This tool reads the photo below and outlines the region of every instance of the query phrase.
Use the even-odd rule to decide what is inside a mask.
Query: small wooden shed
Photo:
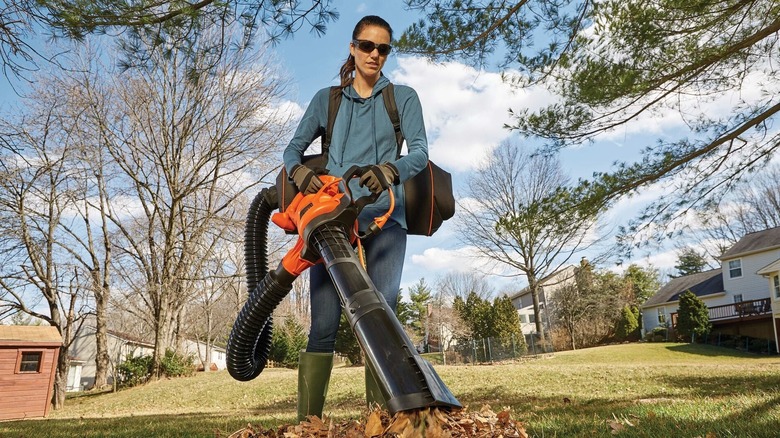
[[[48,326],[0,326],[0,395],[0,420],[20,419],[47,416],[50,408],[53,388],[59,352],[62,342],[62,337],[56,327]]]

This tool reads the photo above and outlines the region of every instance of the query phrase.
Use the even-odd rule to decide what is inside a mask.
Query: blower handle
[[[354,165],[347,169],[342,178],[344,183],[343,186],[344,192],[348,195],[351,200],[353,197],[350,189],[348,183],[352,178],[359,178],[368,170],[370,166],[360,166]],[[354,204],[357,209],[358,213],[367,205],[376,202],[380,195],[380,193],[372,193],[372,194],[363,196],[354,201]]]
[[[358,236],[361,240],[371,236],[379,233],[389,218],[395,207],[395,198],[392,189],[388,189],[390,200],[390,206],[387,212],[380,217],[376,217],[363,234]],[[345,192],[352,200],[352,195],[348,183],[352,178],[359,178],[372,167],[371,165],[361,166],[354,165],[347,169],[347,170],[342,178],[344,183],[343,186]],[[374,203],[380,196],[381,192],[363,196],[353,202],[359,214],[366,205]]]

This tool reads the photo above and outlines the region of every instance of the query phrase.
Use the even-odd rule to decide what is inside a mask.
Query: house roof
[[[4,325],[0,325],[0,343],[7,343],[50,344],[62,344],[62,336],[56,327],[52,326],[28,326],[14,325],[8,326]]]
[[[699,297],[708,295],[724,291],[724,287],[722,274],[720,269],[711,270],[675,278],[670,281],[644,303],[642,307],[649,307],[669,302],[673,302],[679,300],[679,296],[683,293],[689,290]]]
[[[780,259],[778,259],[762,268],[757,271],[757,274],[762,275],[767,275],[780,271]]]
[[[743,237],[723,254],[719,259],[724,260],[734,258],[738,256],[772,248],[780,247],[780,227],[769,229],[747,234]]]
[[[154,343],[146,341],[134,335],[128,333],[111,330],[107,330],[108,334],[126,342],[144,346],[154,347]]]

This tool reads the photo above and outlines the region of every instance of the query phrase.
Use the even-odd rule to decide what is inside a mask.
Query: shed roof
[[[780,247],[780,227],[778,227],[747,234],[743,237],[723,254],[719,259],[724,260],[736,257],[740,255],[751,253],[771,248]]]
[[[643,307],[648,307],[664,303],[677,301],[682,293],[689,290],[699,297],[708,295],[724,291],[724,287],[722,273],[720,269],[715,269],[707,271],[675,278],[670,281],[644,303]]]
[[[32,344],[49,344],[54,343],[58,344],[62,343],[62,337],[57,328],[53,326],[28,326],[14,325],[8,326],[4,325],[0,325],[0,343],[19,343],[24,342]]]

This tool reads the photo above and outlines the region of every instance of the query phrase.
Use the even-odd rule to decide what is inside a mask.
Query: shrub
[[[618,340],[625,340],[635,333],[639,326],[637,313],[631,305],[627,305],[622,309],[620,318],[618,321],[615,334]]]
[[[191,355],[184,356],[168,348],[161,362],[161,369],[164,376],[171,377],[181,377],[192,376],[195,372],[194,357]]]
[[[651,342],[663,342],[667,340],[668,330],[666,327],[657,327],[645,334],[645,340]]]
[[[151,376],[152,360],[152,356],[144,356],[132,357],[129,353],[124,362],[123,362],[117,366],[117,382],[120,387],[131,387],[142,384],[147,382]]]
[[[117,366],[117,382],[120,387],[131,387],[146,383],[151,378],[153,369],[152,355],[133,357],[128,355],[124,361]],[[174,350],[168,349],[161,361],[161,371],[163,376],[172,377],[184,377],[193,375],[196,369],[194,362],[194,357],[190,355],[185,356],[175,352]]]
[[[307,343],[307,335],[302,325],[293,318],[288,317],[281,326],[274,327],[269,355],[269,359],[274,362],[279,366],[290,368],[296,368],[299,360],[299,352],[305,348]]]
[[[704,336],[711,331],[712,325],[709,320],[709,312],[705,303],[698,297],[689,290],[680,295],[678,313],[678,321],[676,327],[679,333],[686,341]]]

